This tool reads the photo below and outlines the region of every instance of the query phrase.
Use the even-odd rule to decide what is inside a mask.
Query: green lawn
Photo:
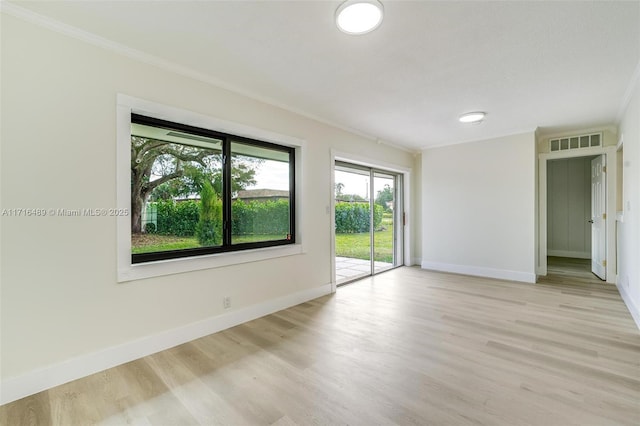
[[[136,254],[201,247],[195,237],[181,237],[152,234],[138,234],[132,236],[132,253]],[[370,238],[369,233],[355,233],[351,234],[336,234],[336,256],[354,258],[366,260],[370,260]],[[385,213],[382,220],[382,230],[374,232],[375,249],[375,261],[393,262],[393,220],[390,213]],[[246,235],[233,237],[233,243],[240,243],[282,239],[283,235]]]
[[[354,258],[366,260],[370,259],[370,233],[353,233],[351,234],[336,234],[335,240],[336,244],[336,256]],[[374,232],[374,260],[386,262],[390,263],[393,262],[393,228],[391,219],[383,218],[383,226],[387,229]]]
[[[182,237],[153,234],[139,234],[132,236],[132,253],[135,254],[184,249],[201,247],[196,237]],[[243,236],[233,236],[233,244],[240,243],[284,239],[282,235],[245,235]]]
[[[132,235],[132,253],[135,254],[184,249],[201,247],[200,245],[195,237],[185,237],[169,236],[153,234],[138,234],[136,235]]]

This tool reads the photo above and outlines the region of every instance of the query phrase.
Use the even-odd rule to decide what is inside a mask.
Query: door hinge
[[[602,219],[605,219],[606,221],[607,216],[606,218],[606,213],[603,213],[602,215]]]
[[[603,173],[606,173],[607,171],[607,167],[605,166],[603,166]]]
[[[607,261],[605,260],[602,261],[602,266],[606,267],[607,265]]]

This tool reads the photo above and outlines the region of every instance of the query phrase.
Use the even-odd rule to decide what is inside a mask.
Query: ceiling
[[[151,2],[133,1],[35,2],[23,1],[11,3],[15,11],[26,9],[172,63],[227,88],[354,131],[380,141],[414,150],[541,129],[546,134],[615,124],[632,81],[640,70],[640,1],[618,2],[439,2],[382,0],[386,12],[381,27],[366,35],[352,36],[340,32],[334,24],[334,14],[341,1],[185,1]],[[478,110],[489,113],[480,125],[463,125],[456,120],[461,113]]]

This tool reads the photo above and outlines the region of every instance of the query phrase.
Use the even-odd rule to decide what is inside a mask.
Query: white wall
[[[620,240],[618,246],[620,250],[618,262],[619,268],[617,286],[627,306],[634,317],[636,323],[640,328],[640,84],[636,78],[634,91],[622,117],[618,133],[623,141],[623,199],[621,204],[623,208],[623,223],[618,223]]]
[[[535,134],[532,132],[476,142],[425,150],[422,155],[422,268],[531,282],[535,282]]]
[[[548,199],[547,208],[547,233],[548,255],[589,259],[591,255],[591,224],[587,221],[591,220],[591,161],[592,157],[579,157],[566,159],[549,161],[547,165],[547,182],[548,186],[547,195]]]
[[[421,185],[414,185],[412,193],[412,202],[411,227],[412,233],[414,237],[412,251],[412,264],[420,265],[422,257],[422,223],[421,219],[422,203],[422,190]],[[422,182],[422,159],[420,154],[416,154],[414,157],[414,163],[412,171],[412,175],[415,182]]]
[[[327,210],[333,190],[330,185],[330,149],[339,147],[342,152],[365,153],[369,157],[411,169],[414,159],[411,154],[277,108],[147,64],[28,23],[11,16],[2,15],[2,107],[1,208],[108,208],[116,206],[116,97],[119,93],[306,140],[306,155],[302,166],[302,233],[307,253],[249,264],[192,272],[118,284],[116,280],[116,219],[109,217],[2,217],[1,300],[1,346],[3,402],[153,350],[230,323],[236,319],[327,292],[330,287],[330,216]],[[233,312],[245,312],[233,318],[222,308],[222,296],[231,296]]]

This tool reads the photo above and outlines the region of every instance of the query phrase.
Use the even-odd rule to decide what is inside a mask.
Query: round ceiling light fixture
[[[335,16],[337,26],[342,32],[353,35],[358,35],[365,34],[374,30],[381,24],[383,17],[383,6],[378,0],[347,0],[338,7]]]
[[[482,122],[486,115],[486,113],[484,112],[470,112],[468,113],[462,114],[459,118],[459,122],[466,123],[477,124],[481,122]]]

